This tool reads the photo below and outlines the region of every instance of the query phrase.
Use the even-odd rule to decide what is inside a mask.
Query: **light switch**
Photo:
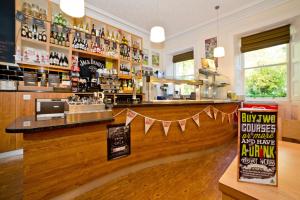
[[[30,100],[31,99],[31,95],[23,95],[23,100]]]

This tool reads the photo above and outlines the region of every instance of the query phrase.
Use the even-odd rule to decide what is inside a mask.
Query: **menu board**
[[[3,62],[14,63],[15,61],[14,57],[15,53],[15,1],[9,0],[3,0],[1,1],[0,12],[0,22],[1,26],[0,37],[0,62]]]
[[[108,130],[107,141],[107,150],[108,160],[110,160],[119,158],[130,155],[131,150],[130,141],[130,125],[126,126],[125,124],[112,124],[114,125],[109,125],[107,126]]]
[[[238,170],[238,180],[244,182],[249,182],[277,186],[278,175],[277,172],[278,165],[277,136],[277,110],[250,109],[239,109],[239,136],[238,163],[239,161]]]

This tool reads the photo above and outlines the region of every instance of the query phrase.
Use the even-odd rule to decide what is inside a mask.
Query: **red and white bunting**
[[[167,136],[171,123],[171,121],[162,121],[162,123],[164,130],[165,135]]]
[[[146,135],[148,131],[155,121],[156,120],[151,118],[145,117],[145,133]]]
[[[213,112],[215,121],[217,119],[217,115],[219,111],[218,109],[213,107]]]
[[[198,127],[200,126],[199,116],[199,112],[198,114],[194,115],[192,118]]]
[[[179,125],[183,133],[185,131],[186,121],[188,120],[184,119],[182,120],[178,120]]]
[[[210,106],[209,106],[204,109],[204,110],[207,115],[211,118],[213,118],[213,117],[211,113]]]
[[[225,117],[225,113],[222,112],[222,124],[224,121]]]
[[[129,110],[127,111],[126,120],[126,127],[137,115],[137,113],[131,110]]]

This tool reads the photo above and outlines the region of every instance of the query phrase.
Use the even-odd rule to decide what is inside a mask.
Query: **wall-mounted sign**
[[[244,182],[249,182],[277,186],[278,184],[278,175],[277,171],[278,167],[277,134],[277,110],[249,109],[244,108],[239,110],[239,132],[238,145],[238,180]]]
[[[130,125],[126,126],[125,124],[114,124],[112,125],[108,125],[107,127],[108,131],[107,138],[107,152],[108,160],[116,159],[122,157],[130,155],[131,150],[130,141]]]
[[[105,68],[105,61],[103,60],[99,60],[88,58],[79,57],[78,61],[80,69],[80,76],[83,78],[91,78],[93,74],[95,74],[97,70],[97,69],[101,69]]]

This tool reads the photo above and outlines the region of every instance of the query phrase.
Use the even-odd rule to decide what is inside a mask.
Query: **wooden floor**
[[[221,193],[218,188],[218,181],[236,155],[236,147],[237,141],[235,140],[229,144],[214,152],[195,159],[174,162],[145,169],[128,175],[106,184],[99,188],[93,190],[77,198],[79,200],[91,199],[96,200],[157,200],[200,200],[221,199]]]
[[[232,161],[236,154],[236,139],[229,144],[219,149],[201,157],[188,160],[173,162],[149,168],[133,173],[110,182],[77,198],[77,200],[83,200],[87,199],[92,200],[151,200],[161,199],[165,200],[169,199],[174,200],[200,200],[221,199],[221,194],[218,188],[218,180]],[[22,199],[22,156],[18,156],[12,158],[0,160],[0,200]]]
[[[22,165],[23,156],[16,156],[14,157],[7,158],[3,159],[0,159],[0,200],[17,200],[22,199],[22,187],[23,181],[22,183],[23,163]]]

